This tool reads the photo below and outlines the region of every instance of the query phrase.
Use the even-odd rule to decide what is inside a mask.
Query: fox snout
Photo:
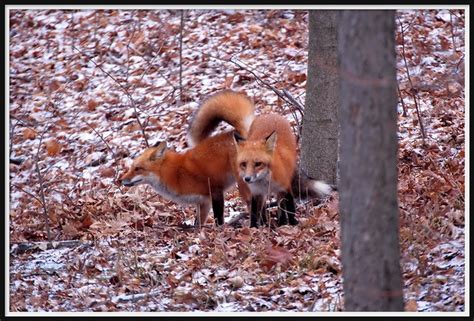
[[[130,178],[129,178],[130,176],[128,172],[127,172],[118,179],[118,182],[123,185],[129,187],[134,186],[141,182],[143,180],[139,177],[134,176]]]
[[[245,176],[244,179],[245,182],[250,183],[252,181],[252,177],[250,176]]]
[[[254,183],[259,180],[259,175],[245,175],[243,178],[243,180],[247,183]]]

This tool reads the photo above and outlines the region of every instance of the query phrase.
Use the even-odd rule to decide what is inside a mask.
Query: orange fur
[[[254,117],[254,105],[247,96],[230,90],[225,90],[209,97],[198,110],[188,134],[188,141],[191,146],[199,143],[213,131],[220,121],[224,121],[232,125],[239,134],[245,137]]]

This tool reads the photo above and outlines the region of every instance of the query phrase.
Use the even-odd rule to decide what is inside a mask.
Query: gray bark
[[[301,165],[304,171],[311,177],[333,184],[337,183],[338,135],[339,81],[337,47],[337,26],[339,11],[329,10],[310,10],[309,15],[309,41],[308,64],[305,109],[303,118],[301,152]]]
[[[398,229],[399,228],[397,194],[397,111],[395,33],[395,21],[394,12],[390,10],[352,10],[343,11],[339,23],[339,54],[341,66],[341,101],[340,182],[341,254],[343,269],[345,311],[403,311],[402,275],[401,277]]]

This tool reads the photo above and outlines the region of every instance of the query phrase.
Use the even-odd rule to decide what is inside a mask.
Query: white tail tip
[[[316,192],[323,195],[329,195],[332,191],[332,190],[331,186],[326,183],[322,181],[312,181],[311,184],[312,189]]]

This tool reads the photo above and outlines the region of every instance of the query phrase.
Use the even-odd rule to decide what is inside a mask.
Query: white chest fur
[[[151,185],[155,190],[159,194],[165,198],[173,201],[180,204],[194,204],[206,202],[209,200],[209,196],[194,194],[179,194],[163,184],[159,179],[159,178],[154,175],[149,175],[144,178],[143,181]]]

